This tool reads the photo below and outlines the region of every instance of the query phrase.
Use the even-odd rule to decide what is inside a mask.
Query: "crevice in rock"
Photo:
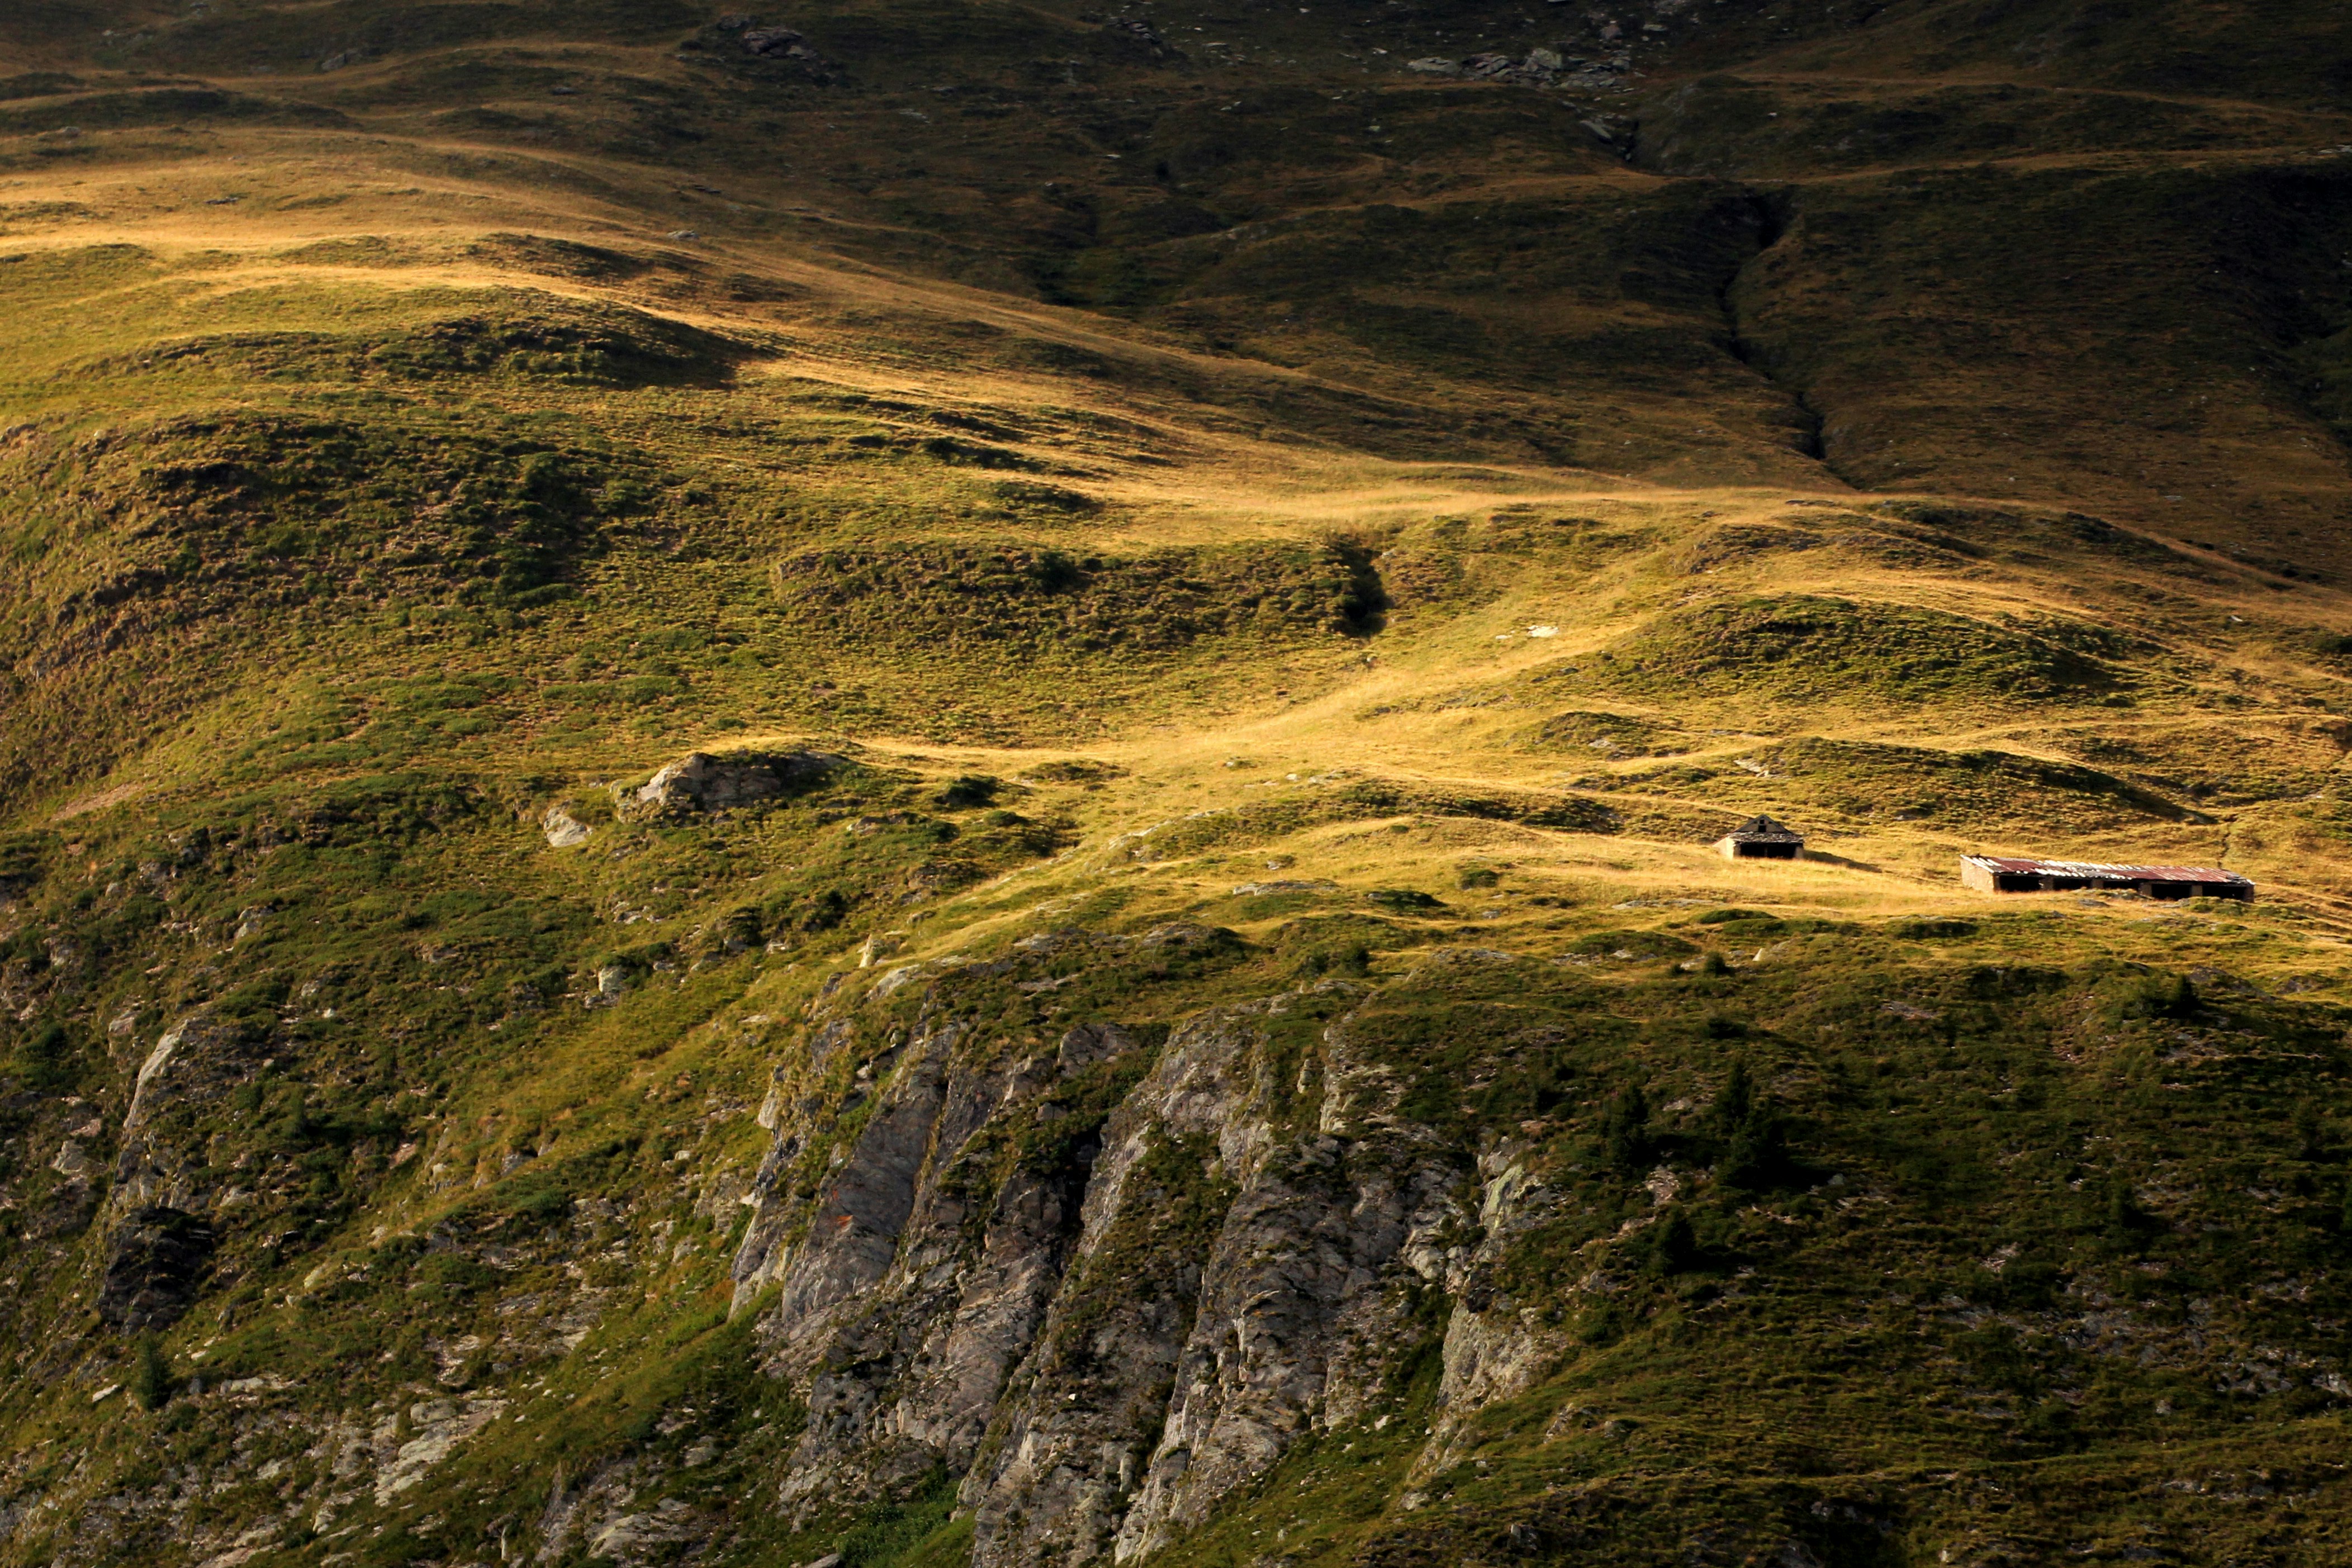
[[[1788,424],[1795,451],[1817,463],[1842,484],[1853,485],[1829,457],[1825,434],[1826,417],[1805,388],[1778,369],[1768,348],[1745,331],[1738,298],[1741,282],[1787,237],[1790,226],[1791,201],[1788,194],[1754,192],[1748,196],[1756,222],[1757,246],[1739,268],[1724,279],[1717,296],[1724,324],[1723,345],[1732,356],[1789,401],[1791,418]]]

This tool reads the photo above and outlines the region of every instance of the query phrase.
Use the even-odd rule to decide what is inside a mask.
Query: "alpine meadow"
[[[2340,0],[0,0],[0,1568],[2022,1568],[2069,1563],[2325,1568],[2352,1561],[2352,10]]]

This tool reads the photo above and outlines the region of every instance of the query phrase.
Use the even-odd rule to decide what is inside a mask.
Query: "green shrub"
[[[1700,1243],[1688,1214],[1677,1205],[1649,1228],[1646,1239],[1644,1267],[1654,1274],[1673,1275],[1690,1270],[1700,1260]]]
[[[2152,977],[2137,987],[2126,1006],[2126,1016],[2182,1020],[2196,1018],[2201,1004],[2196,987],[2186,976]]]
[[[902,1499],[886,1499],[868,1506],[836,1542],[841,1568],[898,1568],[924,1551],[928,1543],[947,1526],[954,1506],[958,1478],[942,1467],[933,1467]]]
[[[130,1396],[143,1408],[152,1411],[162,1408],[169,1400],[173,1390],[173,1380],[156,1335],[145,1333],[136,1342],[131,1366],[127,1382]]]
[[[1650,1110],[1645,1093],[1639,1085],[1629,1085],[1613,1095],[1602,1111],[1601,1135],[1605,1158],[1611,1166],[1628,1175],[1648,1168],[1655,1149],[1650,1131]]]
[[[942,808],[953,810],[979,808],[990,805],[1003,787],[1001,779],[986,775],[966,775],[953,779],[938,793],[937,803]]]

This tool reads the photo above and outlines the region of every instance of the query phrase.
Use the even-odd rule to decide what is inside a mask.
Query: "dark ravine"
[[[1746,300],[1755,277],[1770,267],[1774,250],[1789,241],[1792,228],[1801,224],[1801,215],[1791,211],[1792,195],[1786,192],[1751,192],[1748,198],[1756,217],[1757,241],[1753,253],[1722,286],[1717,296],[1726,323],[1726,344],[1731,355],[1788,399],[1790,412],[1787,423],[1796,451],[1821,465],[1823,471],[1843,485],[1853,485],[1852,478],[1839,471],[1827,444],[1828,417],[1813,404],[1807,388],[1789,379],[1773,349],[1752,337],[1753,324],[1746,319]]]

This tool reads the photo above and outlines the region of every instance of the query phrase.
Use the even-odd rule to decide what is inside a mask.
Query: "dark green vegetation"
[[[1393,1076],[1396,1117],[1455,1148],[1460,1179],[1491,1195],[1464,1213],[1450,1296],[1479,1322],[1519,1325],[1533,1366],[1483,1405],[1436,1379],[1443,1297],[1429,1297],[1381,1427],[1339,1426],[1302,1441],[1175,1561],[1212,1560],[1254,1530],[1280,1526],[1306,1560],[1442,1561],[1465,1532],[1640,1562],[1698,1540],[1799,1542],[1826,1561],[1901,1561],[1958,1542],[2031,1559],[2093,1541],[2212,1552],[2288,1530],[2323,1560],[2333,1506],[2352,1135],[2347,1134],[2343,1008],[2269,998],[2212,967],[2279,938],[2210,922],[2175,955],[2210,979],[2110,957],[2068,958],[2091,935],[2057,914],[1878,925],[1721,907],[1656,925],[1593,932],[1556,946],[1557,960],[1465,949],[1443,928],[1297,918],[1183,952],[1112,962],[1078,948],[1001,977],[896,986],[854,1041],[822,1044],[807,1137],[777,1190],[817,1183],[861,1125],[877,1063],[910,1028],[952,1019],[984,1056],[1101,1019],[1134,1030],[1143,1051],[1069,1080],[1053,1116],[986,1132],[945,1178],[983,1212],[1014,1172],[1074,1170],[1170,1024],[1218,1002],[1353,972],[1371,988],[1337,997],[1350,1069]],[[6,975],[48,1017],[184,1019],[188,1067],[226,1068],[153,1103],[124,1145],[128,1171],[247,1193],[200,1303],[171,1328],[119,1343],[117,1374],[146,1414],[108,1423],[97,1453],[126,1499],[179,1466],[262,1465],[330,1496],[331,1458],[303,1424],[338,1409],[374,1410],[400,1476],[408,1434],[462,1428],[461,1454],[371,1512],[367,1495],[326,1506],[325,1541],[399,1563],[443,1542],[489,1551],[508,1514],[550,1509],[564,1478],[623,1468],[730,1553],[779,1550],[758,1500],[803,1418],[784,1387],[753,1372],[758,1302],[728,1318],[722,1250],[740,1232],[744,1103],[791,1011],[866,927],[879,894],[984,838],[1003,811],[921,816],[918,798],[887,774],[853,770],[791,805],[722,824],[609,829],[628,851],[610,870],[523,879],[518,828],[485,804],[423,796],[388,781],[305,822],[246,809],[118,845],[79,844],[88,882],[37,886]],[[804,1519],[805,1531],[873,1563],[902,1556],[950,1525],[953,1477]],[[1334,1013],[1310,1013],[1276,1075],[1293,1125],[1331,1124]],[[583,916],[597,906],[663,908],[664,889],[695,879],[723,917],[677,936],[599,938]],[[17,1081],[98,1088],[107,1046],[68,1023],[19,1039]],[[32,1554],[116,1558],[160,1549],[135,1509],[20,1536]],[[1088,1277],[1109,1308],[1181,1245],[1155,1230],[1079,1280],[1065,1341],[1084,1332]],[[87,1224],[58,1172],[16,1188],[26,1202],[19,1269]],[[74,1321],[72,1275],[21,1276],[17,1322]],[[73,1337],[17,1353],[20,1390],[74,1377]],[[1163,1222],[1213,1235],[1232,1188],[1171,1197]],[[267,1507],[267,1493],[233,1490],[174,1516],[202,1530]],[[222,1448],[237,1410],[275,1409],[278,1446]],[[449,891],[453,868],[509,862],[497,897]],[[71,1406],[19,1406],[28,1432],[64,1432]],[[400,1527],[336,1534],[332,1516],[352,1508]],[[119,965],[123,951],[155,956],[176,977],[158,982]],[[354,1216],[414,1216],[409,1228],[362,1232]],[[75,1485],[37,1461],[20,1484]]]
[[[2341,1562],[2352,1254],[2352,598],[2351,25],[2317,0],[1544,6],[1460,0],[1221,7],[876,0],[746,11],[674,4],[16,0],[0,21],[0,1563],[886,1566],[1713,1564]],[[2253,906],[1964,895],[1952,857],[1982,848],[2237,866],[2263,883]],[[1703,846],[1758,810],[1811,835],[1806,863],[1731,866]]]
[[[1433,1466],[1416,1427],[1402,1446],[1351,1431],[1296,1450],[1220,1536],[1228,1544],[1284,1522],[1309,1561],[1350,1560],[1365,1512],[1403,1484],[1444,1514],[1365,1555],[1376,1562],[1437,1562],[1461,1540],[1522,1542],[1528,1557],[1672,1563],[1698,1542],[1800,1542],[1826,1562],[1928,1561],[1957,1546],[1982,1560],[2044,1561],[2101,1543],[2221,1558],[2287,1531],[2319,1562],[2340,1482],[2329,1398],[2265,1372],[2262,1356],[2326,1358],[2338,1349],[2315,1292],[2343,1271],[2344,1145],[2326,1113],[2342,1061],[2337,1017],[2215,1004],[2134,967],[2041,969],[2002,956],[2035,946],[2030,926],[2012,926],[1959,964],[1905,963],[1875,934],[1851,929],[1805,938],[1805,959],[1737,977],[1562,982],[1517,967],[1433,988],[1398,981],[1356,1020],[1430,1074],[1404,1103],[1417,1115],[1519,1125],[1507,1186],[1533,1180],[1544,1199],[1495,1218],[1460,1300],[1541,1328],[1548,1372],[1447,1438]],[[2294,1473],[2309,1504],[2248,1501],[2255,1450]],[[2243,1477],[2226,1503],[2179,1480]],[[1405,1409],[1448,1431],[1427,1387]],[[1429,1051],[1485,1037],[1513,1049]],[[2240,1043],[2226,1053],[2199,1047],[2220,1030]]]

